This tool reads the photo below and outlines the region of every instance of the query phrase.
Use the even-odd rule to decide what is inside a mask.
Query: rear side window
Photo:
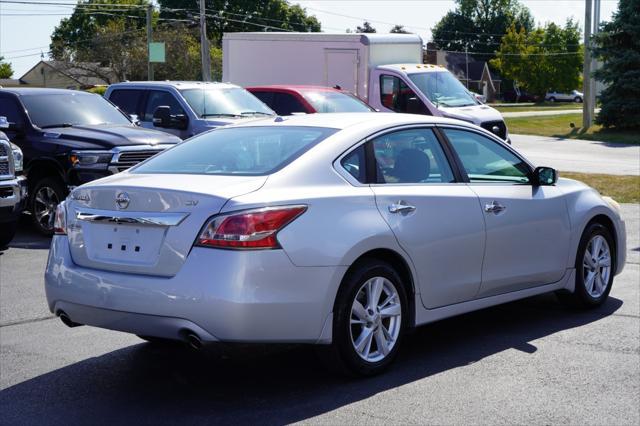
[[[360,146],[347,155],[341,160],[341,164],[344,169],[356,179],[361,183],[366,183],[367,180],[366,175],[365,144],[361,144]]]
[[[196,136],[150,159],[139,166],[132,169],[134,173],[229,175],[268,175],[286,166],[312,147],[337,131],[337,129],[314,127],[270,126],[268,127],[254,127],[222,128]]]
[[[123,111],[129,115],[134,114],[140,114],[140,107],[141,99],[145,91],[140,90],[122,89],[112,91],[109,96],[109,100]]]
[[[273,92],[267,92],[257,91],[255,92],[249,92],[252,94],[268,106],[273,109],[273,96],[274,96]]]
[[[278,115],[290,115],[293,113],[305,113],[306,110],[302,103],[294,96],[290,94],[284,93],[275,93],[273,101],[274,106],[273,108]]]
[[[170,106],[170,115],[183,115],[184,111],[181,105],[172,93],[164,91],[151,90],[149,93],[143,121],[153,121],[153,115],[157,107],[162,106]]]

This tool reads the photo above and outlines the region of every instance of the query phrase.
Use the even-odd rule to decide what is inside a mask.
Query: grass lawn
[[[621,203],[640,203],[640,176],[625,176],[598,174],[591,174],[568,172],[560,171],[559,176],[573,179],[581,181],[599,191],[602,195],[611,197],[615,200]]]
[[[564,110],[572,109],[581,110],[582,108],[582,103],[566,102],[557,102],[553,103],[547,102],[543,102],[533,105],[529,105],[517,106],[517,103],[513,106],[499,106],[493,107],[502,112],[514,112],[537,111]]]
[[[634,144],[640,144],[640,131],[632,130],[605,129],[598,125],[594,125],[588,129],[581,129],[582,120],[582,116],[578,114],[570,115],[520,117],[510,117],[504,118],[510,133],[515,134],[525,134],[590,140],[608,142],[612,142]],[[571,128],[569,123],[574,123],[575,127]]]

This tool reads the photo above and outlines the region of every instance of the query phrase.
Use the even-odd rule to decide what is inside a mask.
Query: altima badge
[[[119,209],[125,209],[129,206],[130,200],[129,195],[125,192],[120,192],[122,193],[118,193],[115,200],[116,204]]]

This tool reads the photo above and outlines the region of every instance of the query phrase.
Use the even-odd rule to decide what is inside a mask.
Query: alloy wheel
[[[589,242],[586,247],[583,259],[583,280],[587,293],[594,298],[599,298],[606,291],[611,272],[611,264],[612,260],[610,247],[606,239],[601,235],[595,235]]]
[[[402,307],[399,294],[392,282],[386,278],[377,276],[369,279],[359,289],[352,305],[350,319],[350,330],[351,342],[357,354],[364,360],[368,362],[378,362],[382,360],[390,353],[397,341],[401,330],[401,323]]]
[[[49,231],[53,229],[55,217],[56,208],[60,201],[54,189],[47,186],[42,186],[37,192],[34,197],[33,213],[38,224],[45,230]]]

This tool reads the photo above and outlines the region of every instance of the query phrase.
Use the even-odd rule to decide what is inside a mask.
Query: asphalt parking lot
[[[362,380],[349,380],[332,376],[319,366],[310,347],[219,346],[197,353],[181,346],[163,348],[143,342],[134,336],[87,327],[67,328],[47,311],[42,281],[49,241],[34,234],[24,222],[10,248],[0,254],[0,424],[105,424],[109,423],[172,424],[260,423],[275,424],[298,422],[317,424],[623,424],[638,425],[640,416],[640,205],[623,205],[628,232],[628,262],[625,271],[616,278],[608,303],[594,311],[568,311],[551,295],[540,296],[424,326],[410,336],[393,369],[379,377]]]

